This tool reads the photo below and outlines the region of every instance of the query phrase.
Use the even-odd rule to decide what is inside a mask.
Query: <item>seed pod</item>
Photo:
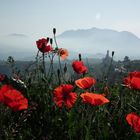
[[[53,39],[51,37],[50,39],[50,43],[52,46],[53,42]]]
[[[47,37],[47,42],[49,42],[49,37]]]
[[[60,76],[60,71],[61,70],[57,69],[57,74],[59,78]]]
[[[53,33],[55,36],[56,32],[56,28],[53,28]]]
[[[112,51],[112,58],[114,55],[114,51]]]
[[[81,55],[80,53],[79,55],[79,61],[81,61],[82,60]]]
[[[64,71],[65,74],[67,71],[67,67],[65,62]]]

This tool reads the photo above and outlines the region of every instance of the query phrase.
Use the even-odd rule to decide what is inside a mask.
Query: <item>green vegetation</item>
[[[5,65],[2,61],[0,68],[6,72],[9,77],[1,82],[1,87],[5,84],[9,84],[19,91],[28,99],[29,105],[27,110],[22,110],[15,112],[11,108],[6,105],[0,104],[0,139],[3,140],[74,140],[123,140],[127,139],[132,140],[139,140],[140,138],[139,134],[135,132],[135,128],[131,127],[126,120],[127,113],[135,112],[140,115],[140,93],[138,88],[129,88],[123,85],[122,85],[124,77],[128,76],[128,72],[140,69],[139,65],[140,61],[130,61],[128,57],[125,57],[124,61],[115,62],[113,59],[114,53],[110,58],[108,54],[101,64],[92,65],[92,62],[88,61],[88,63],[85,62],[81,69],[76,71],[72,62],[72,67],[70,61],[61,61],[61,53],[57,45],[55,34],[56,30],[54,28],[53,32],[54,34],[55,48],[46,54],[43,52],[44,46],[43,46],[37,54],[36,61],[32,62],[15,62],[13,58],[9,57],[7,61],[6,67],[10,66],[7,72]],[[61,107],[59,106],[54,98],[54,92],[61,84],[68,84],[73,86],[73,90],[77,95],[77,100],[72,105],[72,107],[67,106],[64,101]],[[98,105],[87,103],[81,98],[81,94],[85,92],[103,94],[110,102],[102,105],[97,100]],[[79,79],[85,77],[92,77],[96,79],[96,84],[91,86],[90,88],[84,89],[79,88],[75,82],[78,78]],[[80,55],[78,61],[82,62],[82,56]],[[58,60],[57,63],[53,61],[55,56]],[[23,83],[18,83],[19,79],[25,82]],[[45,63],[46,58],[49,62]],[[3,94],[0,90],[0,96]],[[50,44],[53,44],[51,39]],[[66,96],[62,99],[65,100]]]

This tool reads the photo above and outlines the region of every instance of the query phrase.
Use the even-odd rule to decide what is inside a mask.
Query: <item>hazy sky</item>
[[[0,0],[0,34],[1,36],[14,33],[23,34],[37,38],[37,37],[41,37],[46,35],[50,36],[53,27],[56,27],[59,34],[66,30],[70,29],[74,29],[85,28],[83,29],[94,27],[114,29],[119,31],[126,30],[134,33],[140,37],[140,0]]]
[[[57,35],[61,34],[64,31],[72,29],[88,29],[93,27],[102,28],[113,29],[119,31],[128,31],[133,33],[140,38],[140,0],[0,0],[0,55],[6,56],[11,55],[15,55],[15,53],[20,56],[27,54],[30,55],[37,51],[36,42],[39,39],[43,37],[52,37],[52,29],[55,27],[57,30]],[[116,57],[118,57],[120,49],[117,51],[113,48],[116,52]],[[127,50],[124,55],[128,55],[131,51]],[[71,43],[70,49],[73,50],[73,46]],[[80,51],[82,52],[84,48],[80,47]],[[103,54],[107,53],[101,48]],[[67,43],[65,46],[67,49]],[[112,48],[107,48],[110,50]],[[95,49],[94,54],[96,50]]]

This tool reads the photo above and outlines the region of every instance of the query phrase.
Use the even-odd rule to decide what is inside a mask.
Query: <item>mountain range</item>
[[[107,50],[114,51],[115,53],[115,57],[118,58],[124,58],[124,56],[130,56],[130,58],[135,59],[140,58],[140,54],[138,50],[140,50],[140,40],[137,36],[130,32],[126,31],[121,31],[121,32],[114,30],[108,29],[90,28],[92,29],[87,29],[69,30],[64,32],[58,36],[59,43],[60,43],[62,47],[67,46],[67,47],[69,50],[73,50],[76,52],[91,54],[96,54],[98,53],[105,54]]]
[[[118,31],[110,29],[103,29],[97,28],[93,27],[95,28],[85,29],[69,30],[65,31],[57,36],[57,41],[60,48],[65,48],[69,50],[69,59],[73,59],[77,57],[80,52],[84,58],[102,58],[106,55],[107,50],[116,52],[115,53],[115,59],[122,59],[126,56],[128,56],[132,59],[140,59],[140,51],[139,53],[140,47],[140,39],[134,34],[130,32],[126,31]],[[31,42],[35,39],[29,39],[31,38],[23,34],[14,33],[7,36],[6,37],[5,41],[11,40],[11,42],[16,42],[13,46],[12,43],[7,43],[7,47],[0,39],[0,50],[1,48],[0,55],[0,59],[6,59],[6,57],[10,55],[14,55],[15,58],[21,60],[31,60],[35,58],[34,55],[36,54],[33,52],[37,51],[36,46],[35,48],[35,43]]]

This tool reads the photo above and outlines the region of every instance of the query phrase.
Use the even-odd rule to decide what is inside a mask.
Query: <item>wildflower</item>
[[[84,103],[88,103],[94,106],[100,106],[105,104],[109,102],[111,102],[101,94],[98,94],[86,92],[87,93],[82,93],[80,96],[82,99]]]
[[[12,86],[8,85],[3,85],[0,90],[0,102],[6,105],[12,109],[12,110],[16,112],[17,111],[23,110],[28,108],[28,101],[21,93],[21,92],[13,88]]]
[[[135,72],[131,72],[129,73],[130,77],[134,77],[132,76],[136,77],[139,77],[140,79],[140,72],[138,71],[133,71]]]
[[[129,77],[124,78],[124,84],[129,88],[133,89],[140,90],[140,72],[136,71],[134,72],[130,72],[128,76]]]
[[[61,58],[63,60],[67,58],[68,57],[68,53],[67,49],[60,48],[59,50],[58,48],[58,54]]]
[[[90,77],[86,77],[79,79],[75,81],[75,83],[79,88],[83,89],[87,89],[92,87],[96,82],[96,80],[94,78]]]
[[[54,90],[54,100],[56,104],[58,107],[62,107],[63,104],[69,108],[71,108],[76,101],[77,97],[77,95],[74,91],[73,93],[72,91],[74,87],[72,85],[68,84],[63,84],[61,85]]]
[[[136,113],[133,112],[129,113],[126,117],[126,119],[129,125],[133,127],[136,133],[140,133],[140,115],[139,117]]]
[[[87,67],[85,66],[84,65],[83,61],[79,61],[77,60],[73,62],[72,65],[73,68],[76,73],[81,74],[86,72],[87,71]]]
[[[48,45],[49,39],[50,38],[44,39],[46,38],[41,38],[43,39],[40,39],[37,41],[36,42],[38,48],[42,53],[46,53],[52,50],[52,46],[50,45]]]

